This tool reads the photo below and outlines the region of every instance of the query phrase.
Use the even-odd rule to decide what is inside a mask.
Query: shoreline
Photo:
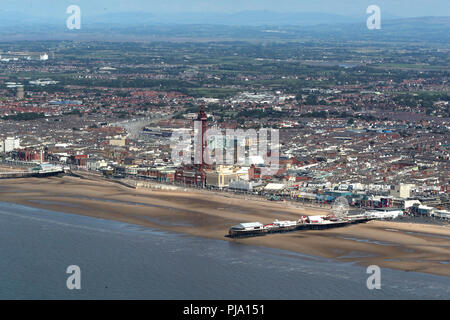
[[[414,223],[398,222],[376,221],[336,229],[299,231],[240,239],[225,238],[230,226],[243,222],[257,221],[268,224],[275,219],[297,219],[302,215],[324,214],[327,210],[311,207],[295,206],[267,201],[220,195],[206,190],[195,190],[179,191],[131,189],[113,182],[77,178],[65,176],[60,178],[29,178],[0,180],[0,201],[20,204],[25,206],[112,220],[195,236],[279,249],[346,262],[352,262],[365,266],[374,264],[386,268],[427,273],[450,277],[450,227]]]

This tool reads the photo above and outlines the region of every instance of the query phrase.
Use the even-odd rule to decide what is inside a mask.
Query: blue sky
[[[450,0],[444,0],[6,0],[2,0],[0,11],[12,11],[47,17],[64,14],[67,7],[72,4],[79,5],[85,16],[93,16],[103,14],[123,12],[141,12],[156,13],[179,12],[209,12],[232,13],[242,11],[267,10],[281,12],[313,12],[330,13],[347,16],[364,15],[368,5],[374,4],[379,6],[383,12],[394,16],[403,17],[426,16],[450,16]]]

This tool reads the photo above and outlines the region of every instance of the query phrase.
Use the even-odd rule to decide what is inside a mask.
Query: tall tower
[[[205,111],[205,106],[203,105],[202,104],[201,109],[198,113],[196,121],[201,121],[201,131],[202,129],[201,135],[201,139],[202,143],[201,148],[201,162],[200,167],[203,171],[204,165],[205,167],[204,154],[205,149],[206,151],[207,143],[206,139],[207,123],[207,115]]]
[[[207,186],[206,185],[206,176],[205,167],[206,165],[204,157],[206,148],[207,146],[206,136],[207,126],[207,114],[206,114],[204,105],[202,105],[200,110],[198,113],[196,121],[201,121],[201,153],[200,164],[197,165],[197,167],[196,171],[197,171],[195,180],[197,185],[201,185],[203,187]]]

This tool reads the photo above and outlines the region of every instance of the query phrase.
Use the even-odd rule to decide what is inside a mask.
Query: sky
[[[328,13],[347,16],[357,16],[364,15],[366,8],[370,5],[378,5],[383,12],[393,16],[404,17],[429,16],[450,16],[450,0],[445,0],[1,0],[0,13],[11,12],[22,13],[27,15],[48,17],[66,14],[66,10],[69,5],[79,5],[84,16],[93,16],[111,13],[132,12],[139,12],[160,14],[165,13],[199,12],[232,13],[243,11],[255,11],[264,10],[280,12],[313,12]]]

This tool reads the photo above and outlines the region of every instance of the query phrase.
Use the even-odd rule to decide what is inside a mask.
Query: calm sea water
[[[165,232],[117,222],[33,208],[7,203],[0,203],[0,299],[318,299],[450,299],[450,278],[425,274],[382,269],[381,278],[381,290],[368,290],[366,286],[366,269],[349,263],[342,263],[280,250],[243,245],[231,242],[199,238]],[[68,290],[66,286],[66,268],[70,265],[78,265],[81,269],[81,290]]]

